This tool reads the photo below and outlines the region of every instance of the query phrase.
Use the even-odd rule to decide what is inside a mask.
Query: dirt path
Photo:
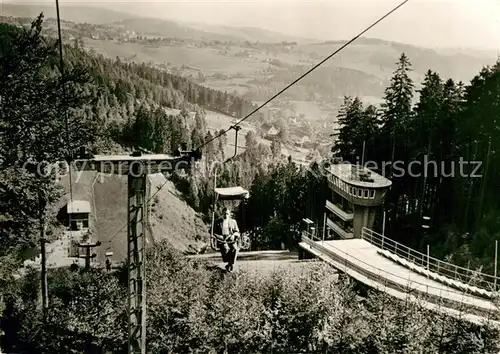
[[[244,270],[249,273],[269,274],[278,269],[291,269],[298,274],[302,274],[308,271],[309,266],[316,260],[299,260],[297,253],[285,251],[255,251],[253,252],[240,252],[234,267],[234,271]],[[225,263],[223,263],[219,253],[212,253],[200,255],[190,256],[188,258],[201,259],[205,260],[212,265],[225,271]]]

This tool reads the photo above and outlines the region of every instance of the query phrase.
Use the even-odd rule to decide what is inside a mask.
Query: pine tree
[[[256,139],[258,138],[253,130],[250,130],[245,136],[245,146],[247,150],[251,149],[256,148],[258,144]]]
[[[363,113],[363,121],[361,129],[365,144],[364,158],[364,162],[368,161],[368,159],[372,160],[376,160],[378,155],[377,148],[377,138],[379,134],[379,122],[380,118],[378,109],[373,105],[368,105],[365,109]]]
[[[412,80],[409,75],[411,68],[411,64],[408,57],[403,53],[400,57],[397,64],[397,68],[392,77],[390,86],[385,91],[384,101],[382,105],[383,114],[382,121],[385,135],[387,139],[391,144],[388,148],[390,161],[395,161],[404,154],[406,137],[405,138],[406,129],[409,125],[412,113],[412,107],[413,91],[414,85]]]
[[[227,133],[225,133],[223,129],[217,133],[217,135],[220,137],[216,140],[218,140],[218,152],[219,152],[221,156],[221,160],[225,160],[225,149],[227,145]]]
[[[275,126],[278,130],[277,138],[281,141],[280,142],[284,143],[287,141],[288,137],[288,127],[285,119],[281,117],[275,121]]]
[[[390,162],[388,171],[381,171],[385,176],[389,176],[393,181],[393,185],[391,192],[386,200],[391,222],[388,226],[388,234],[394,237],[392,232],[405,222],[401,219],[406,215],[406,202],[409,191],[413,189],[409,187],[408,174],[398,178],[394,174],[394,163],[398,161],[406,161],[409,154],[410,144],[408,139],[410,132],[412,112],[412,102],[414,85],[412,80],[409,76],[411,65],[407,56],[403,53],[400,57],[397,64],[397,68],[392,77],[391,83],[385,91],[384,101],[381,106],[382,110],[381,120],[382,126],[381,134],[378,140],[385,147],[380,151]]]
[[[141,106],[136,113],[131,133],[132,141],[135,147],[140,147],[149,150],[154,150],[155,146],[154,140],[155,134],[154,118],[152,117],[152,113],[145,106]]]
[[[459,117],[459,143],[463,146],[470,146],[469,160],[482,161],[484,166],[481,168],[482,178],[471,178],[472,185],[468,192],[466,209],[470,210],[470,216],[468,228],[470,230],[478,227],[481,219],[486,213],[484,208],[500,208],[500,204],[494,194],[500,187],[500,181],[496,177],[500,171],[500,156],[494,152],[500,150],[500,143],[494,138],[500,134],[500,60],[492,67],[486,67],[474,78],[465,90],[463,109]]]
[[[281,142],[276,140],[273,140],[271,144],[271,149],[272,155],[274,160],[278,160],[280,158],[281,154]]]
[[[434,195],[431,195],[431,191],[436,191],[441,180],[439,168],[441,164],[438,160],[440,154],[437,150],[440,146],[435,142],[439,142],[441,130],[442,109],[443,101],[443,84],[438,74],[429,70],[426,74],[420,93],[419,101],[416,106],[414,112],[415,112],[413,128],[413,135],[419,138],[416,145],[413,150],[415,154],[413,158],[423,160],[426,155],[428,161],[437,161],[438,167],[431,167],[427,170],[421,170],[420,187],[414,197],[418,200],[419,209],[419,213],[416,218],[416,229],[419,230],[420,220],[424,212],[433,218],[434,215],[429,215],[432,210]],[[417,184],[414,177],[407,183],[415,185],[414,190]]]
[[[441,108],[441,116],[438,128],[439,130],[433,135],[439,138],[438,151],[439,160],[443,162],[447,169],[446,174],[449,174],[452,168],[457,156],[460,156],[462,147],[457,145],[458,121],[461,108],[462,95],[460,86],[451,79],[448,79],[443,86],[443,100]],[[451,218],[455,213],[466,209],[462,197],[466,195],[467,191],[466,183],[468,179],[459,178],[458,180],[452,176],[443,179],[441,183],[435,212],[433,214],[437,223],[451,222]]]
[[[204,143],[205,135],[204,137],[203,132],[199,131],[197,127],[196,126],[192,129],[191,134],[191,138],[192,148],[196,148],[202,146]]]
[[[168,120],[166,114],[162,108],[157,108],[153,114],[153,131],[154,131],[152,140],[153,148],[154,153],[164,153],[168,152],[168,148],[170,141]]]
[[[195,121],[194,126],[191,133],[191,137],[192,147],[195,148],[202,146],[204,144],[204,140],[206,135],[206,122],[203,114],[198,108],[195,114]]]
[[[350,162],[355,163],[362,153],[363,143],[368,138],[370,130],[373,130],[372,125],[366,125],[370,123],[365,116],[365,112],[361,101],[357,97],[353,99],[349,97],[346,97],[339,113],[338,118],[338,123],[340,126],[338,140],[334,147],[334,152]]]
[[[419,100],[414,110],[415,114],[414,121],[417,124],[413,124],[415,130],[414,135],[420,137],[419,145],[415,147],[418,154],[425,154],[429,151],[434,152],[433,144],[434,146],[440,137],[435,134],[439,132],[441,115],[441,110],[443,102],[443,84],[438,74],[429,70],[426,74],[420,90]]]
[[[189,189],[189,193],[192,204],[191,205],[195,208],[193,209],[198,210],[200,206],[200,201],[198,183],[195,177],[196,176],[191,176],[190,179]]]
[[[60,197],[60,191],[54,182],[54,170],[44,178],[36,170],[40,163],[50,164],[67,160],[77,147],[90,147],[104,134],[103,123],[93,113],[91,117],[84,115],[85,107],[95,104],[86,85],[91,84],[91,78],[87,71],[79,65],[74,65],[71,69],[67,67],[63,78],[58,68],[50,65],[57,62],[57,43],[42,37],[43,16],[41,14],[32,24],[30,29],[19,29],[4,24],[0,25],[1,46],[0,65],[0,208],[0,255],[9,249],[30,245],[37,233],[36,221],[39,216],[39,205],[43,209]],[[34,169],[28,169],[26,163],[32,161]],[[67,86],[64,96],[62,89],[63,85]],[[69,131],[66,127],[66,116],[68,119]]]
[[[205,138],[206,143],[204,155],[205,154],[207,158],[207,161],[213,161],[216,157],[215,139],[214,141],[213,139],[214,137],[210,131],[208,131]]]

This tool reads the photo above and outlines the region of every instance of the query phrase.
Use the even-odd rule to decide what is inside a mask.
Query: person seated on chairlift
[[[238,250],[238,241],[240,234],[238,226],[236,221],[231,216],[231,210],[227,208],[223,208],[223,218],[217,222],[217,228],[218,240],[217,244],[222,256],[223,261],[228,263],[226,266],[226,270],[229,272],[233,270]]]

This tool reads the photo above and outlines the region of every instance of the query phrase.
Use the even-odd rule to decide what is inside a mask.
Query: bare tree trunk
[[[45,227],[46,227],[45,222],[44,213],[45,215],[45,204],[41,196],[39,198],[39,211],[40,215],[39,219],[40,221],[40,235],[41,257],[41,280],[42,302],[42,307],[43,313],[45,318],[48,305],[48,295],[47,282],[46,259],[46,250]]]

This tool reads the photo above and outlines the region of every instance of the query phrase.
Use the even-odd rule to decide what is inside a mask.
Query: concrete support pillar
[[[375,221],[377,207],[368,207],[364,206],[354,205],[353,226],[354,238],[361,238],[361,235],[363,227],[367,228],[372,229]]]

